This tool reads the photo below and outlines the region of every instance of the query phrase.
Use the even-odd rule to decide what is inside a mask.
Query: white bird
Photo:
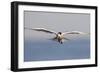
[[[56,32],[43,28],[26,28],[25,26],[25,29],[37,31],[45,32],[46,33],[55,34],[56,36],[52,39],[55,40],[56,40],[61,44],[64,42],[61,40],[65,39],[66,40],[70,40],[66,38],[64,36],[66,33],[67,35],[70,34],[83,34],[81,35],[90,34],[88,33],[81,32],[79,31],[75,31],[65,32],[61,33],[63,32]]]

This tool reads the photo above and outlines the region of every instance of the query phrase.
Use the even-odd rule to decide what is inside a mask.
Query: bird
[[[74,31],[62,32],[57,32],[53,31],[43,28],[29,28],[25,27],[25,29],[37,31],[48,33],[56,35],[54,36],[56,37],[52,38],[52,40],[56,40],[57,41],[61,44],[63,44],[63,39],[67,40],[71,40],[69,39],[64,37],[64,35],[74,34],[78,34],[85,35],[90,33],[86,33],[78,31]]]

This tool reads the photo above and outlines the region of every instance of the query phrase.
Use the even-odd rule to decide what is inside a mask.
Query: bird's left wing
[[[38,31],[49,33],[54,34],[56,34],[56,32],[49,30],[48,30],[44,28],[26,28],[25,26],[25,29],[33,30]]]
[[[79,32],[81,31],[69,31],[71,32],[66,32],[62,33],[63,35],[68,34],[77,34],[88,35],[90,33]]]

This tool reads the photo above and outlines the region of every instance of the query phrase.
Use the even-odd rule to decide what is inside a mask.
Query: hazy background
[[[90,58],[90,41],[89,36],[79,36],[73,35],[65,36],[72,40],[68,41],[66,41],[62,44],[60,44],[57,42],[50,40],[51,38],[55,36],[55,35],[43,33],[44,32],[39,32],[25,29],[24,34],[25,35],[24,38],[24,61],[36,61],[53,60],[57,60],[74,59],[85,59]],[[24,26],[30,28],[44,28],[55,31],[59,32],[59,31],[63,32],[68,31],[79,31],[89,33],[90,31],[90,15],[88,14],[65,13],[60,13],[48,12],[44,12],[24,11]]]

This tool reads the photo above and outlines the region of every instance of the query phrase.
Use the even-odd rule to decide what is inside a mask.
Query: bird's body
[[[64,37],[61,32],[58,32],[56,35],[55,39],[60,43],[62,44],[63,42]]]
[[[53,40],[57,40],[60,44],[64,44],[63,43],[64,38],[66,40],[70,40],[66,38],[63,36],[66,34],[88,34],[86,33],[77,31],[65,32],[64,33],[60,32],[56,33],[57,32],[52,31],[42,28],[33,28],[35,29],[31,28],[24,28],[26,29],[38,31],[47,32],[45,33],[55,34],[56,35],[53,39]]]

